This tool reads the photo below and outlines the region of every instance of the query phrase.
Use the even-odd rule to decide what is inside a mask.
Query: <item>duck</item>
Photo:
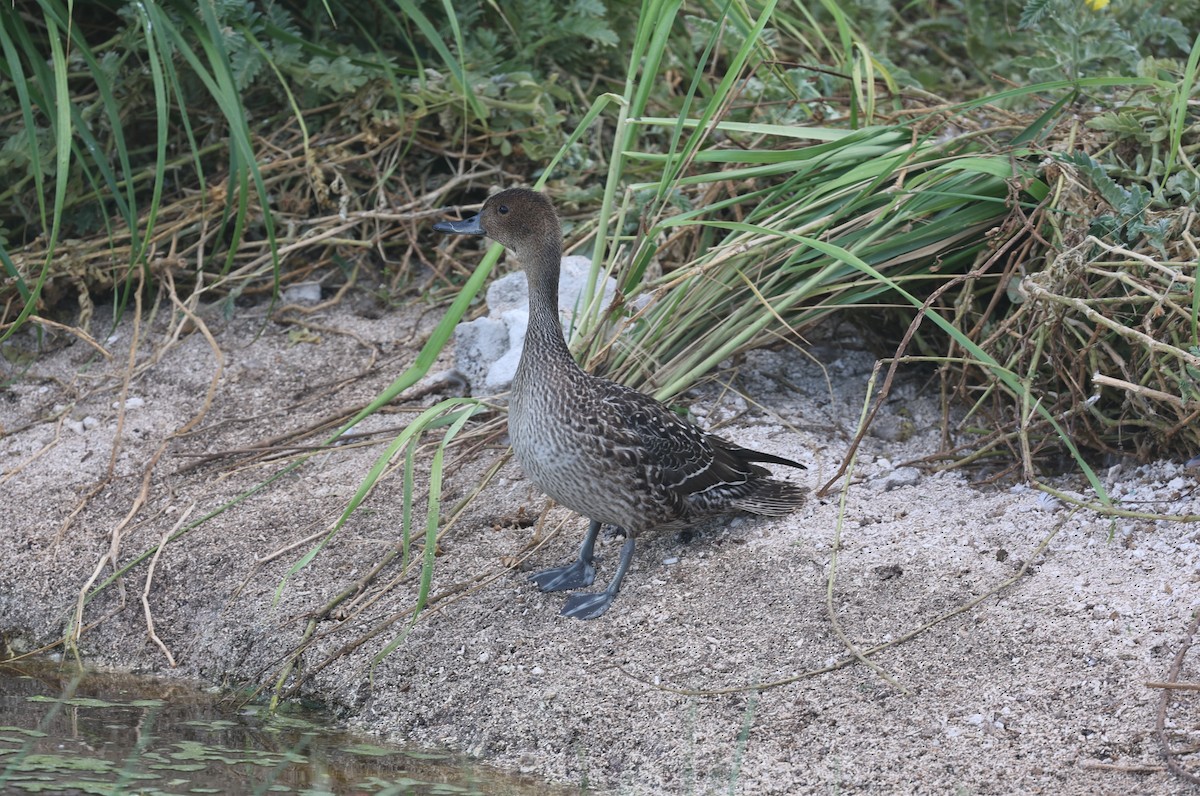
[[[790,482],[773,478],[764,463],[804,469],[805,465],[787,458],[745,448],[696,426],[649,395],[582,370],[570,352],[557,308],[563,237],[561,223],[552,202],[543,193],[523,188],[508,188],[488,197],[479,213],[467,219],[434,223],[433,230],[444,234],[484,236],[500,244],[521,263],[527,275],[529,299],[528,326],[524,346],[511,387],[508,415],[509,438],[517,461],[529,480],[555,501],[591,521],[576,559],[569,564],[532,574],[528,579],[545,593],[591,587],[595,578],[595,543],[603,525],[614,527],[625,536],[616,570],[603,591],[570,594],[561,610],[563,616],[587,620],[598,618],[610,608],[631,565],[638,536],[646,532],[683,529],[705,518],[736,513],[784,517],[803,505],[808,490]]]

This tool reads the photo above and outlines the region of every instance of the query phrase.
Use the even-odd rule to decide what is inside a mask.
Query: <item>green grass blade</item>
[[[450,52],[438,30],[412,0],[394,0],[397,6],[403,14],[414,22],[424,35],[428,43],[440,56],[445,67],[451,72],[461,92],[464,103],[470,108],[476,119],[486,120],[488,113],[471,88],[463,63]],[[461,54],[464,50],[463,43],[452,4],[448,0],[444,0],[443,5],[455,36],[456,46]]]
[[[444,474],[444,458],[446,446],[458,435],[478,407],[478,405],[461,412],[447,430],[436,450],[430,468],[430,477],[423,556],[417,600],[410,619],[402,633],[373,657],[372,666],[376,665],[403,643],[427,603],[431,591],[437,544],[437,537],[440,526],[441,491]]]
[[[1200,34],[1198,34],[1194,42],[1181,79],[1174,90],[1170,111],[1169,144],[1164,167],[1164,181],[1172,175],[1177,157],[1181,149],[1183,135],[1188,126],[1189,107],[1192,102],[1192,89],[1196,84],[1200,70]]]
[[[313,561],[344,525],[347,520],[371,492],[395,455],[415,441],[426,431],[445,424],[448,416],[454,419],[451,430],[455,435],[480,405],[475,399],[453,398],[441,402],[423,412],[405,427],[377,458],[346,507],[325,536],[294,563],[281,579],[275,590],[274,603],[278,603],[289,579]],[[442,443],[443,447],[453,436],[449,431]],[[464,410],[450,414],[450,410],[466,406]],[[410,515],[411,510],[406,500],[405,515]],[[403,533],[407,539],[407,531]]]

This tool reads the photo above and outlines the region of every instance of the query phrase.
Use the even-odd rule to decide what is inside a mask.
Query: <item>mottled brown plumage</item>
[[[508,189],[489,198],[478,216],[459,222],[443,222],[433,227],[441,232],[487,235],[513,253],[526,269],[529,287],[529,323],[524,348],[513,382],[508,426],[516,457],[529,478],[551,498],[592,520],[579,560],[570,565],[540,573],[531,578],[545,591],[589,586],[593,579],[592,550],[601,523],[613,524],[628,534],[617,573],[604,593],[573,595],[562,613],[580,618],[595,618],[607,610],[628,567],[637,535],[646,530],[684,527],[699,518],[736,511],[782,516],[802,505],[806,491],[793,484],[771,479],[762,462],[804,468],[800,463],[742,447],[692,425],[650,397],[622,385],[587,374],[577,366],[564,340],[557,304],[562,233],[555,210],[545,195],[525,189]]]

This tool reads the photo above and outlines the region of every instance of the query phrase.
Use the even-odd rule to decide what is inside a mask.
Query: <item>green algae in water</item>
[[[112,796],[222,793],[287,794],[405,794],[409,796],[529,796],[572,792],[474,766],[449,753],[391,747],[328,727],[321,713],[304,709],[276,716],[254,708],[234,709],[208,693],[174,682],[99,673],[72,675],[47,665],[17,668],[0,662],[0,793],[61,793],[65,791]]]
[[[135,708],[148,707],[160,707],[164,704],[162,700],[152,699],[141,699],[122,702],[103,699],[87,698],[63,698],[40,695],[29,696],[27,701],[35,703],[39,702],[56,703],[77,707],[112,708],[120,708],[131,707]]]

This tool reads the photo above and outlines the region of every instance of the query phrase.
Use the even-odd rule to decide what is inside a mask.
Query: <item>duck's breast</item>
[[[519,390],[515,384],[509,411],[509,429],[515,455],[525,474],[543,491],[559,503],[591,519],[612,524],[634,533],[670,522],[674,509],[665,505],[647,481],[647,470],[640,457],[604,433],[605,423],[602,412],[586,392],[572,391],[569,398],[549,390]]]

